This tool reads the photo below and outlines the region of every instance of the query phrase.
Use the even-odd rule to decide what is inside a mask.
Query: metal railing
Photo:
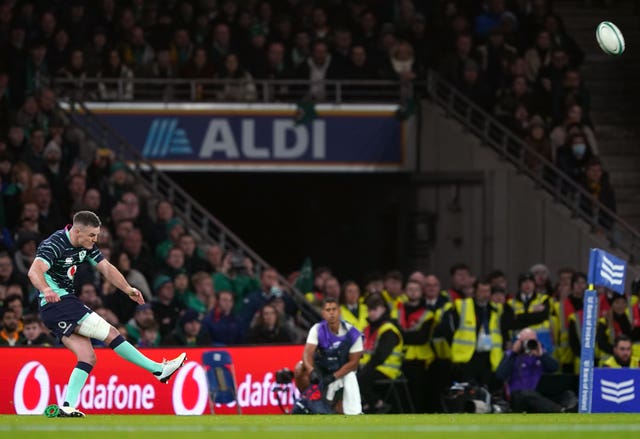
[[[591,231],[604,234],[612,248],[616,248],[627,254],[630,263],[637,264],[640,260],[640,234],[619,216],[596,199],[583,187],[499,122],[449,83],[431,71],[427,83],[427,90],[431,99],[438,104],[452,117],[459,121],[471,132],[479,137],[482,142],[492,148],[503,159],[513,164],[519,172],[528,176],[535,182],[536,186],[548,192],[555,200],[565,205],[574,217],[581,218],[591,227]],[[529,166],[532,160],[539,165],[534,167]]]
[[[123,138],[91,112],[84,102],[70,99],[61,107],[67,114],[71,122],[83,130],[88,137],[102,147],[110,148],[119,159],[130,158],[131,172],[139,185],[138,189],[147,193],[151,196],[171,202],[178,216],[189,230],[197,234],[201,244],[218,244],[226,250],[238,251],[253,260],[255,272],[259,274],[262,270],[271,266],[247,244],[176,183],[167,175],[156,168]],[[301,311],[302,323],[305,327],[319,320],[319,312],[305,299],[304,294],[291,285],[284,276],[280,276],[280,282],[292,292],[291,296]]]
[[[307,99],[322,102],[344,103],[373,102],[395,102],[412,94],[413,83],[391,80],[331,80],[315,81],[292,79],[281,80],[241,79],[185,79],[173,78],[169,79],[147,78],[100,78],[93,77],[79,79],[55,78],[54,87],[59,95],[69,97],[79,101],[126,101],[169,102],[208,102],[212,101],[235,102],[294,102]]]

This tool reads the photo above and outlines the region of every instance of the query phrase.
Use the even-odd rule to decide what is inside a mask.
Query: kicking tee
[[[67,225],[64,229],[55,232],[41,243],[38,248],[36,254],[36,259],[40,259],[48,265],[49,269],[44,275],[45,280],[55,293],[62,297],[68,294],[73,294],[74,288],[74,277],[76,273],[78,265],[84,262],[88,262],[94,266],[104,259],[102,254],[95,243],[90,251],[83,247],[75,247],[71,244]],[[41,291],[39,295],[40,301],[40,305],[43,306],[47,303],[44,299],[44,295]]]

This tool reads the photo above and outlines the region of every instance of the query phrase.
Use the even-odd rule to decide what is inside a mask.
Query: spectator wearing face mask
[[[552,130],[549,136],[553,149],[555,150],[565,144],[566,140],[572,134],[578,132],[582,132],[584,135],[594,154],[598,154],[598,144],[593,129],[584,120],[582,107],[578,104],[572,104],[567,109],[566,115],[562,123],[555,126]]]
[[[587,162],[593,157],[593,153],[583,133],[581,132],[575,132],[568,137],[564,145],[557,150],[557,166],[566,174],[575,180],[579,180],[585,169]]]

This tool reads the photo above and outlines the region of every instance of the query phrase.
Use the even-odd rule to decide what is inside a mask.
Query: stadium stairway
[[[628,0],[608,2],[613,4],[607,6],[599,5],[595,2],[569,1],[561,1],[554,2],[554,11],[562,17],[568,32],[585,52],[586,58],[581,70],[587,87],[591,94],[591,118],[594,123],[600,151],[605,167],[609,171],[616,195],[618,214],[638,231],[640,227],[640,41],[640,7]],[[626,49],[623,55],[618,57],[606,55],[600,49],[596,42],[595,31],[597,24],[605,20],[613,22],[621,29],[626,41]]]

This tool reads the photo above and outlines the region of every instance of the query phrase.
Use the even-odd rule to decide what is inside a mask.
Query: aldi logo
[[[615,382],[602,379],[600,380],[601,388],[601,398],[604,400],[619,404],[635,399],[634,390],[635,392],[634,379],[621,382]]]
[[[161,158],[170,155],[187,155],[193,153],[191,144],[184,129],[178,127],[178,118],[155,118],[152,123],[146,138],[142,153],[145,158]]]

